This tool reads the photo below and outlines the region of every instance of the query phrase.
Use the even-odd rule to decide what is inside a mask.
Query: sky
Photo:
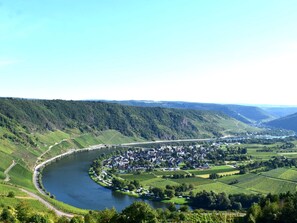
[[[206,0],[71,0],[0,0],[0,97],[10,97],[77,100],[87,99],[181,101],[217,103],[297,105],[297,84],[296,80],[297,72],[297,0],[291,0]]]

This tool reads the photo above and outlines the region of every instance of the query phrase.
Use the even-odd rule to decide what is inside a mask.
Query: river
[[[134,202],[141,199],[122,194],[103,187],[92,181],[88,175],[88,171],[93,160],[100,154],[100,150],[94,150],[92,151],[88,151],[72,154],[52,163],[44,168],[42,179],[45,189],[56,197],[56,199],[63,202],[79,208],[95,210],[102,210],[102,209],[115,207],[119,211],[120,211]],[[148,203],[155,208],[163,208],[167,206],[166,204],[160,202],[156,202],[145,200]]]
[[[56,199],[63,202],[79,208],[95,210],[102,210],[102,209],[115,207],[119,211],[120,211],[134,202],[141,199],[122,194],[103,187],[92,181],[88,175],[88,171],[93,160],[97,158],[101,152],[100,150],[95,150],[76,153],[66,156],[59,160],[52,163],[44,168],[42,181],[45,189],[56,197]],[[148,203],[155,208],[164,208],[168,206],[168,204],[145,200]],[[240,138],[236,137],[234,138],[227,138],[224,140],[239,140]],[[267,136],[261,136],[261,138],[270,138]],[[275,138],[280,138],[280,136],[276,136]]]

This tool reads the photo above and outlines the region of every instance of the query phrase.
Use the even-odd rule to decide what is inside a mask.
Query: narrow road
[[[36,199],[42,203],[49,209],[54,211],[57,215],[58,216],[64,216],[70,218],[71,218],[75,215],[67,213],[61,211],[57,209],[52,205],[41,197],[33,193],[21,188],[20,190],[24,192],[30,196],[31,197],[35,199]]]
[[[47,153],[55,146],[62,143],[63,142],[69,140],[67,139],[63,139],[59,142],[57,142],[54,144],[49,146],[49,148],[38,157],[37,158],[35,165],[36,167],[38,163],[46,153]]]
[[[4,173],[6,177],[4,180],[6,182],[8,182],[10,179],[8,172],[9,174],[9,172],[16,164],[15,160],[13,160],[11,165],[4,171]]]

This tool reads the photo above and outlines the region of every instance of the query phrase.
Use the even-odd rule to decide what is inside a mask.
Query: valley
[[[296,160],[297,152],[294,139],[285,140],[283,136],[292,135],[292,131],[258,127],[242,122],[219,111],[195,110],[153,107],[145,108],[102,102],[87,102],[52,100],[54,101],[0,98],[0,180],[1,192],[0,202],[4,208],[9,205],[17,209],[19,204],[25,202],[27,208],[37,207],[36,211],[42,215],[52,219],[59,219],[56,215],[43,205],[48,204],[69,216],[77,215],[82,216],[88,213],[87,209],[96,209],[113,208],[116,199],[118,214],[140,199],[150,203],[155,208],[161,207],[166,210],[171,208],[171,203],[179,204],[178,208],[185,209],[184,205],[194,206],[196,195],[202,193],[214,193],[218,198],[224,191],[224,199],[232,199],[233,205],[221,210],[239,210],[244,213],[249,206],[240,206],[233,196],[242,192],[251,199],[271,193],[278,193],[286,191],[295,192],[296,184],[296,170],[288,165],[287,160]],[[113,148],[114,152],[133,150],[140,148],[159,150],[161,145],[172,147],[186,146],[180,150],[165,151],[168,157],[158,154],[151,158],[161,157],[160,160],[148,169],[136,169],[142,166],[130,166],[138,173],[122,170],[112,177],[125,185],[113,191],[95,184],[88,175],[90,166],[97,154],[108,153],[106,149]],[[182,156],[188,152],[194,152],[197,145],[206,149],[203,156],[192,154],[192,158],[203,157],[199,165],[190,162],[189,157]],[[59,165],[69,160],[74,163],[73,172],[66,177],[68,167],[63,171]],[[284,165],[263,171],[275,157],[280,158]],[[36,170],[54,157],[61,157],[43,169],[38,177]],[[244,215],[235,211],[220,215],[223,219],[228,215],[231,220]],[[193,211],[183,212],[182,216],[190,219],[202,215]],[[49,178],[49,170],[53,170],[58,165],[55,172],[59,177]],[[85,148],[92,148],[96,145],[102,149],[87,152],[83,152]],[[105,196],[107,202],[103,204],[94,195],[98,193],[98,197]],[[170,159],[170,154],[174,154],[181,159],[177,162]],[[108,184],[99,179],[100,184],[111,187],[112,178]],[[234,145],[241,152],[230,154]],[[96,182],[99,176],[90,171],[90,174]],[[134,188],[130,182],[139,183],[141,188]],[[218,215],[202,214],[213,220]],[[88,158],[82,164],[78,161],[83,158],[85,153]],[[215,143],[214,150],[208,150],[210,143]],[[259,167],[255,169],[251,164],[260,162]],[[214,151],[216,155],[211,158],[206,156]],[[39,193],[35,186],[43,188]],[[80,200],[83,196],[91,200]],[[204,207],[204,209],[217,209],[212,207]],[[136,153],[134,158],[143,156]],[[264,138],[271,133],[272,138]],[[76,188],[71,193],[68,188]],[[11,192],[15,196],[8,198]],[[67,180],[69,187],[64,187]],[[245,165],[249,170],[240,167]],[[62,157],[61,154],[70,154]],[[72,173],[78,174],[72,177]],[[267,187],[268,184],[275,187]]]

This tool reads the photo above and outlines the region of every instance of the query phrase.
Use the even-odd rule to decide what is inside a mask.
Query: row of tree
[[[257,169],[260,169],[260,171],[267,171],[281,167],[292,167],[292,166],[296,167],[297,165],[297,163],[295,159],[289,159],[285,157],[273,157],[275,158],[265,161],[256,161],[252,163],[247,164],[239,167],[240,171],[240,174],[244,174],[252,171],[257,172]]]
[[[0,213],[0,222],[5,223],[98,223],[143,223],[176,222],[222,222],[229,223],[234,222],[234,217],[229,217],[226,221],[226,216],[215,213],[200,213],[200,211],[189,211],[188,207],[183,206],[178,209],[173,204],[169,205],[168,209],[153,209],[151,206],[144,202],[139,201],[132,204],[120,212],[118,212],[114,209],[107,209],[99,211],[91,211],[83,216],[75,216],[70,219],[63,217],[58,217],[51,213],[50,214],[38,213],[31,208],[24,202],[19,203],[15,208],[5,206]]]
[[[192,207],[213,210],[240,210],[243,208],[245,209],[250,207],[253,203],[261,201],[262,195],[258,195],[252,194],[251,195],[245,194],[232,194],[228,195],[225,193],[216,193],[212,191],[210,192],[205,191],[201,191],[191,198],[190,202]]]

